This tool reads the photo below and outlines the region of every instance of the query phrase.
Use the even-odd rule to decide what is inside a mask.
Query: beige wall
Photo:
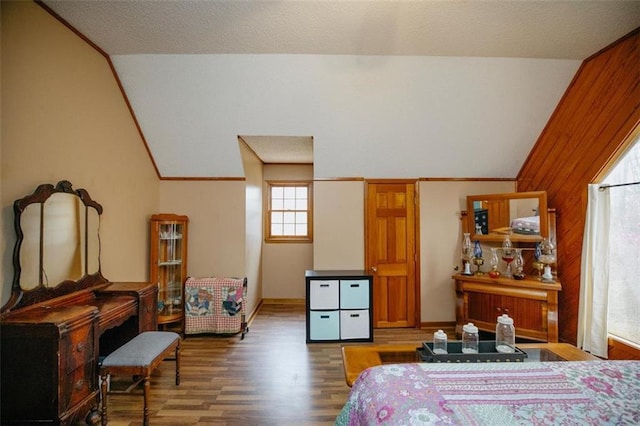
[[[314,240],[313,269],[322,270],[358,270],[364,268],[364,181],[315,181],[314,186]]]
[[[244,277],[246,248],[245,233],[246,220],[245,209],[245,182],[241,180],[234,181],[161,181],[160,189],[159,213],[171,213],[187,215],[190,219],[189,226],[188,258],[187,271],[188,275],[197,277],[210,276],[227,276]],[[247,306],[248,313],[255,305],[255,282],[248,282],[254,290],[248,294],[249,302]]]
[[[241,142],[240,147],[246,179],[245,183],[246,201],[246,219],[245,236],[246,246],[245,274],[248,279],[248,297],[249,301],[247,311],[252,313],[263,296],[262,272],[263,210],[263,169],[261,160]]]
[[[455,321],[455,293],[452,278],[455,266],[461,264],[459,256],[462,237],[460,218],[460,212],[466,209],[466,196],[474,194],[508,192],[512,192],[516,189],[513,181],[483,181],[479,182],[467,181],[420,181],[418,188],[419,195],[420,253],[421,322]],[[364,197],[365,181],[320,181],[315,183],[315,220],[314,269],[362,269],[364,265]]]
[[[188,274],[192,276],[240,276],[244,274],[245,240],[245,181],[162,181],[160,185],[160,194],[159,213],[168,213],[183,214],[189,216]]]
[[[419,185],[420,209],[420,229],[421,309],[421,322],[455,321],[455,290],[451,277],[455,272],[454,268],[461,265],[460,257],[462,236],[460,212],[466,209],[466,196],[476,194],[510,192],[516,191],[514,182],[498,182],[486,181],[482,182],[460,181],[421,181]]]
[[[305,270],[313,269],[313,260],[314,244],[308,243],[263,243],[263,297],[267,299],[304,299],[306,295],[304,274]],[[313,165],[264,165],[264,180],[280,181],[313,180]],[[268,192],[265,185],[265,194]]]
[[[104,208],[101,224],[102,273],[112,281],[145,281],[148,277],[148,217],[158,204],[158,183],[154,169],[106,59],[99,53],[33,2],[3,2],[2,7],[2,53],[1,70],[2,86],[1,149],[1,191],[3,244],[2,249],[2,303],[6,302],[13,277],[12,252],[15,241],[12,206],[13,201],[33,192],[37,185],[67,179],[77,188],[85,188]]]

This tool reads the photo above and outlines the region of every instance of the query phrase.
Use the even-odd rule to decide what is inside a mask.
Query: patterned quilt
[[[240,333],[243,322],[244,306],[244,299],[246,288],[244,279],[238,278],[190,278],[185,281],[185,334],[211,333],[224,334]]]
[[[336,425],[585,425],[640,425],[640,361],[574,361],[570,362],[545,362],[470,364],[434,364],[426,363],[390,364],[373,367],[364,371],[355,382],[347,401],[336,421]]]

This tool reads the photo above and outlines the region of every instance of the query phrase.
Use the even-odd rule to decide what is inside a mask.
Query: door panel
[[[373,272],[374,279],[373,302],[374,327],[379,328],[404,327],[414,327],[417,323],[417,304],[419,288],[416,283],[416,241],[415,182],[398,181],[396,182],[368,183],[367,188],[366,247],[367,269]]]

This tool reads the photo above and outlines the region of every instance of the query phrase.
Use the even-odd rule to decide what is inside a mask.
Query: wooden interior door
[[[416,276],[417,251],[416,244],[417,229],[416,224],[416,202],[415,181],[384,180],[367,182],[366,208],[365,252],[367,269],[373,276],[373,326],[377,328],[414,327],[419,324],[418,315],[419,288]]]

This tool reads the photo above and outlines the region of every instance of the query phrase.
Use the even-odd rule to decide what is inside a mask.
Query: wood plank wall
[[[621,154],[622,148],[640,128],[640,27],[626,36],[584,61],[575,76],[517,176],[517,191],[547,190],[549,206],[557,209],[557,226],[558,274],[564,290],[559,294],[559,312],[560,340],[574,344],[576,340],[580,283],[581,252],[587,200],[587,184],[595,182],[611,161]]]

